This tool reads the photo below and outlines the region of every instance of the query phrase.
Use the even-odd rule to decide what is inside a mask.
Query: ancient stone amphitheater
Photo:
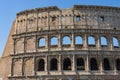
[[[3,79],[4,80],[120,80],[120,8],[114,7],[99,6],[79,5],[75,5],[71,8],[65,9],[60,9],[55,6],[40,8],[33,9],[31,10],[27,10],[17,13],[17,16],[13,24],[7,43],[4,52],[0,61],[0,75]]]

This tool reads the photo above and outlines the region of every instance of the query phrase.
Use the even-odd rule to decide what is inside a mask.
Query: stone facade
[[[2,69],[3,74],[0,74],[3,78],[5,80],[119,80],[120,78],[120,22],[120,8],[113,7],[99,6],[97,6],[73,5],[75,6],[73,8],[65,9],[60,9],[55,6],[42,8],[38,8],[30,10],[27,10],[17,13],[17,16],[13,26],[7,43],[6,48],[1,59],[0,66],[0,68],[3,65],[2,61],[7,61],[6,65],[8,68],[8,70]]]

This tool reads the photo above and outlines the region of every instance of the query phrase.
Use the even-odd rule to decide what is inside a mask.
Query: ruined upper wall
[[[99,29],[115,29],[120,30],[120,8],[115,7],[97,6],[90,6],[78,5],[74,5],[74,7],[73,8],[65,9],[60,9],[55,6],[42,8],[38,8],[30,10],[28,10],[17,13],[16,25],[15,33],[17,34],[27,32],[35,31],[48,30],[65,29],[78,29],[82,28]]]

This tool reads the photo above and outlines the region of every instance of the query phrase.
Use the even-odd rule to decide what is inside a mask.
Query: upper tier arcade
[[[46,30],[50,30],[73,29],[105,29],[120,30],[120,8],[115,7],[97,6],[75,5],[74,6],[74,7],[67,9],[60,9],[55,6],[40,8],[33,9],[31,10],[27,10],[17,13],[17,17],[15,27],[16,25],[15,34],[17,34],[29,32],[40,31]]]

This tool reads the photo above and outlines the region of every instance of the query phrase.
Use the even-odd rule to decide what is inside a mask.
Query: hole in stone
[[[64,27],[67,28],[67,26]]]
[[[112,28],[115,30],[116,30],[116,28]]]
[[[44,28],[41,28],[41,32],[43,29]]]

